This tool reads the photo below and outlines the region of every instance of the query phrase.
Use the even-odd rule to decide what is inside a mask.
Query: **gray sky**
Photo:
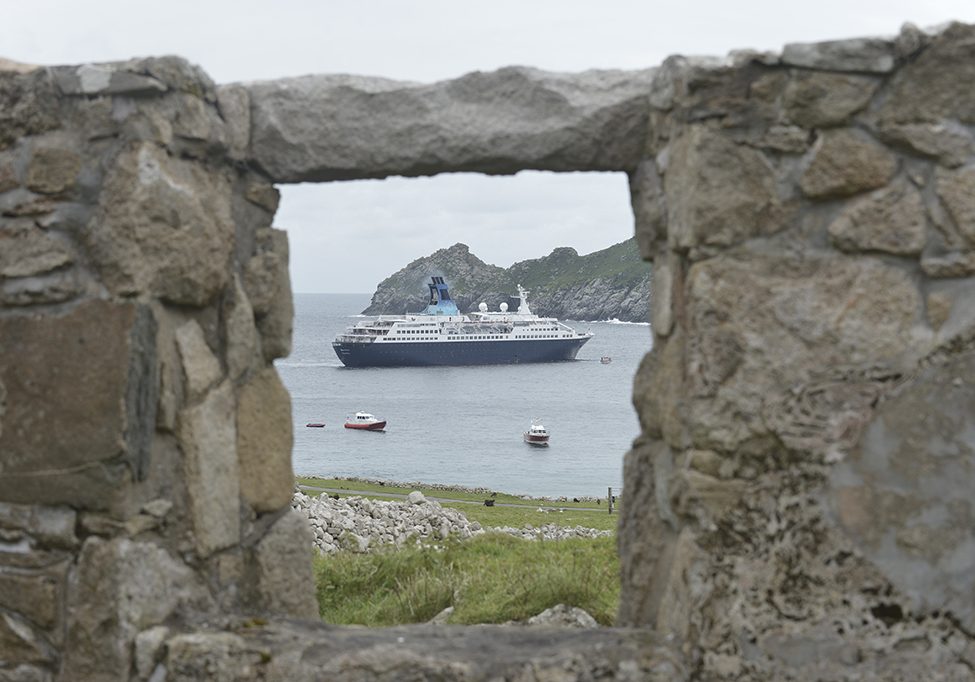
[[[591,68],[646,68],[675,53],[720,55],[737,48],[780,49],[784,43],[895,33],[906,20],[925,27],[952,19],[975,22],[975,4],[969,0],[819,0],[813,3],[776,0],[686,0],[682,3],[614,0],[496,0],[476,2],[457,0],[260,0],[171,0],[150,3],[133,0],[35,0],[4,3],[0,35],[0,55],[21,61],[48,64],[105,61],[145,55],[180,54],[203,66],[218,83],[317,73],[352,73],[421,81],[433,81],[518,63],[558,71],[576,71]],[[289,231],[292,249],[292,279],[296,292],[371,292],[381,279],[417,257],[462,240],[486,261],[501,265],[546,254],[559,245],[573,246],[584,254],[628,238],[633,233],[625,177],[620,174],[577,174],[524,173],[502,178],[462,174],[431,178],[285,186],[276,225]]]

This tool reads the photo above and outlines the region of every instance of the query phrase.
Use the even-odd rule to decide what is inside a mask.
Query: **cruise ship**
[[[507,303],[501,303],[498,311],[489,311],[486,303],[481,303],[477,312],[462,314],[450,296],[447,284],[442,277],[431,277],[429,305],[422,312],[391,316],[383,315],[373,320],[359,322],[338,336],[332,344],[339,359],[348,367],[441,366],[510,364],[564,361],[574,359],[579,350],[593,335],[589,332],[581,333],[553,318],[541,317],[532,313],[529,307],[526,290],[518,285],[519,303],[517,312],[509,312]]]

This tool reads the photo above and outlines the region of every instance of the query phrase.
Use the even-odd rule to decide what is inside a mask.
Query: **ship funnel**
[[[445,282],[443,277],[436,276],[432,276],[431,281],[428,285],[430,292],[430,300],[427,307],[422,314],[433,315],[460,315],[459,311],[456,305],[451,298],[449,293],[448,286]]]

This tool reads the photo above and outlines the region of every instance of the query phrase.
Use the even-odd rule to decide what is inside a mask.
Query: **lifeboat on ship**
[[[348,429],[375,431],[383,431],[387,423],[385,419],[381,420],[369,413],[363,412],[356,412],[355,414],[348,417],[345,422],[344,427]]]
[[[532,420],[530,428],[523,435],[524,442],[533,446],[549,446],[549,433],[543,425],[537,420]]]

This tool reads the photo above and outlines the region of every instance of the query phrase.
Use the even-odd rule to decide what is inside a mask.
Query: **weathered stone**
[[[418,491],[412,491],[408,496],[408,500],[410,504],[418,505],[426,503],[426,499],[422,492]]]
[[[250,136],[250,103],[249,94],[245,86],[238,85],[221,85],[216,89],[217,103],[220,114],[225,123],[228,152],[233,159],[246,159],[249,152]]]
[[[37,276],[9,279],[0,282],[0,304],[7,306],[27,306],[65,302],[77,297],[84,291],[85,287],[76,268],[58,270]]]
[[[67,503],[77,507],[107,508],[124,488],[124,482],[141,476],[146,466],[153,427],[157,385],[154,352],[155,322],[149,310],[136,304],[94,301],[82,304],[65,315],[0,317],[0,382],[6,387],[7,401],[0,437],[0,497],[11,502]]]
[[[268,362],[279,357],[285,357],[290,354],[294,311],[288,269],[289,256],[287,235],[284,231],[273,229],[258,230],[256,247],[257,252],[248,262],[244,272],[243,285],[253,308],[261,338],[264,357]]]
[[[69,249],[64,242],[37,227],[31,220],[14,220],[4,225],[0,230],[0,278],[28,277],[43,274],[72,263],[74,259]]]
[[[475,627],[428,625],[385,629],[337,628],[320,625],[278,623],[262,627],[238,628],[238,634],[202,631],[177,635],[167,640],[167,682],[189,682],[204,679],[223,681],[269,679],[308,682],[327,679],[362,681],[435,680],[446,682],[485,682],[504,679],[554,682],[594,679],[657,682],[688,680],[689,673],[676,645],[644,630],[600,628],[594,630],[511,626],[479,626]]]
[[[745,491],[746,482],[741,480],[723,480],[714,475],[691,469],[684,469],[676,472],[668,484],[668,494],[672,502],[674,513],[684,517],[692,517],[704,527],[715,527],[715,522],[740,501]]]
[[[975,273],[975,251],[959,252],[938,255],[924,255],[921,260],[921,268],[925,275],[934,278],[949,278],[964,277]]]
[[[136,636],[134,646],[135,669],[140,680],[148,680],[162,654],[165,641],[169,636],[170,632],[169,628],[165,626],[155,626],[141,632]]]
[[[173,507],[173,502],[167,499],[162,498],[158,498],[143,505],[142,509],[147,513],[159,519],[164,519]]]
[[[185,608],[204,610],[210,601],[207,592],[192,570],[172,557],[165,549],[150,543],[135,542],[125,538],[108,541],[90,537],[85,543],[79,556],[77,568],[70,581],[68,607],[70,615],[67,633],[68,644],[63,666],[79,679],[128,680],[132,657],[132,643],[138,633],[161,623],[173,613]]]
[[[0,193],[7,192],[20,186],[20,182],[17,176],[17,173],[12,164],[4,160],[0,159]]]
[[[809,131],[795,126],[776,125],[770,127],[764,136],[758,141],[757,146],[774,151],[790,154],[803,154],[811,144]]]
[[[123,63],[111,64],[86,64],[78,66],[62,66],[51,69],[60,91],[67,95],[125,95],[134,96],[159,94],[167,90],[166,85],[152,77],[125,70]]]
[[[74,186],[81,166],[81,160],[77,153],[68,149],[56,148],[39,148],[34,150],[27,171],[26,184],[29,189],[44,194],[59,194]]]
[[[44,506],[37,504],[13,504],[0,502],[0,529],[12,529],[24,532],[32,538],[32,545],[66,549],[73,549],[78,541],[75,532],[76,512],[68,506]]]
[[[23,664],[12,668],[4,668],[0,669],[0,682],[50,682],[54,679],[48,669],[30,665]]]
[[[881,124],[879,130],[881,136],[892,143],[904,145],[912,151],[922,155],[936,158],[948,167],[957,167],[969,161],[975,154],[975,140],[968,129],[954,121],[942,120],[943,121],[896,124]]]
[[[920,295],[909,275],[876,260],[812,255],[795,260],[764,255],[726,254],[693,265],[687,274],[686,295],[689,339],[684,369],[687,377],[685,417],[692,425],[695,448],[730,451],[769,437],[768,428],[781,433],[795,428],[794,420],[816,423],[812,416],[789,412],[792,407],[777,392],[816,377],[827,367],[877,363],[892,363],[921,350],[915,326],[921,313]],[[833,428],[842,427],[828,422],[818,437],[825,439],[822,448],[827,450]]]
[[[673,143],[665,179],[668,214],[668,243],[672,249],[679,250],[726,247],[752,237],[771,234],[783,227],[783,210],[776,193],[775,179],[771,167],[759,151],[733,142],[722,134],[703,125],[695,125],[687,130]]]
[[[876,415],[865,430],[856,452],[834,467],[830,477],[834,512],[860,549],[913,604],[913,609],[920,613],[947,609],[969,630],[975,623],[975,522],[970,492],[975,484],[975,469],[972,464],[975,442],[975,354],[968,352],[926,369],[900,393],[878,407]]]
[[[970,82],[975,78],[975,26],[954,23],[932,39],[931,44],[901,68],[892,79],[888,95],[877,114],[882,120],[901,123],[922,122],[934,123],[946,119],[968,124],[975,123],[975,94],[969,89],[959,87],[959,83]]]
[[[240,534],[239,505],[240,483],[236,449],[235,408],[232,386],[225,381],[221,386],[211,391],[200,404],[181,411],[178,422],[178,435],[184,458],[184,468],[190,499],[190,509],[197,552],[202,558],[239,542]]]
[[[62,595],[62,586],[67,567],[65,563],[60,566],[43,570],[19,570],[0,566],[0,607],[14,611],[42,628],[50,630],[54,627],[58,619]]]
[[[894,41],[876,38],[858,38],[852,39],[811,43],[792,43],[784,46],[780,59],[782,64],[829,71],[854,72],[887,73],[894,69],[896,56]]]
[[[315,582],[312,570],[312,557],[313,537],[310,527],[305,519],[288,509],[267,531],[254,548],[254,556],[258,571],[258,587],[266,613],[291,617],[313,619],[319,615],[315,595]]]
[[[939,330],[950,317],[952,306],[952,298],[945,293],[933,292],[926,297],[926,308],[928,321],[934,330]]]
[[[48,73],[43,69],[37,69],[24,74],[9,70],[0,72],[0,150],[5,149],[24,135],[33,135],[57,128],[61,125],[58,115],[58,102],[54,86]]]
[[[878,251],[901,255],[913,255],[920,254],[925,245],[927,219],[920,193],[905,181],[887,188],[879,190],[853,203],[830,224],[828,229],[831,240],[840,249],[846,251]]]
[[[178,93],[167,99],[167,105],[171,107],[173,113],[170,119],[173,135],[178,138],[183,138],[190,141],[207,141],[222,142],[222,132],[223,124],[217,113],[209,104],[199,97],[192,94]]]
[[[88,248],[104,282],[116,294],[154,293],[167,302],[197,306],[206,305],[228,283],[228,262],[233,250],[234,227],[230,218],[228,181],[219,173],[206,171],[204,166],[188,160],[172,158],[163,150],[151,144],[141,144],[125,150],[106,179],[99,210],[84,234]]]
[[[232,300],[227,303],[228,307],[226,314],[226,333],[227,345],[226,356],[228,372],[231,378],[237,380],[247,371],[258,366],[262,359],[260,348],[260,340],[255,323],[254,312],[239,277],[235,274]]]
[[[664,583],[662,574],[669,559],[668,551],[672,546],[674,537],[673,530],[657,511],[656,479],[657,459],[666,448],[660,441],[640,440],[624,457],[624,478],[627,482],[626,504],[622,505],[618,537],[621,573],[621,591],[624,596],[620,602],[618,621],[627,624],[655,625]]]
[[[568,606],[564,604],[558,604],[530,618],[525,622],[529,625],[581,628],[585,629],[598,627],[596,620],[587,612],[581,608]]]
[[[237,453],[240,465],[240,491],[246,501],[259,513],[277,510],[287,506],[293,490],[294,476],[291,464],[291,451],[293,442],[290,395],[272,366],[255,375],[240,389],[237,406]]]
[[[814,146],[812,159],[800,181],[800,187],[807,196],[820,199],[846,196],[881,187],[890,180],[897,168],[897,158],[882,146],[864,134],[849,129],[824,132]]]
[[[673,327],[674,319],[673,309],[674,279],[680,275],[671,265],[672,260],[679,267],[677,257],[669,253],[656,259],[652,277],[652,308],[651,327],[654,333],[660,336],[665,337],[669,335]],[[681,286],[678,280],[677,286]]]
[[[878,81],[869,77],[835,73],[827,73],[815,71],[797,71],[791,77],[785,90],[784,107],[789,118],[798,125],[807,128],[816,128],[844,123],[853,114],[863,109],[872,97],[878,86]]]
[[[946,208],[961,236],[971,245],[975,248],[975,167],[967,167],[955,170],[937,169],[935,189]]]
[[[209,389],[221,379],[221,372],[220,363],[209,348],[201,328],[195,320],[191,320],[175,330],[175,338],[182,362],[184,383],[189,401],[194,402],[199,401]]]
[[[249,201],[265,209],[273,214],[277,211],[280,199],[280,194],[276,188],[271,184],[267,183],[252,182],[247,187],[245,191],[245,198]]]
[[[667,208],[662,180],[656,163],[649,159],[641,162],[634,173],[630,174],[629,180],[631,205],[633,211],[636,236],[641,255],[646,261],[653,257],[657,242],[666,242],[667,232]]]
[[[54,649],[43,634],[32,626],[24,619],[12,613],[0,612],[0,649],[3,653],[3,662],[13,665],[24,663],[50,663],[55,660],[56,654]]]
[[[634,143],[645,134],[650,86],[654,71],[591,71],[574,74],[557,74],[521,67],[511,67],[488,73],[475,72],[456,79],[428,85],[352,76],[312,76],[246,84],[250,95],[252,122],[251,156],[275,182],[319,181],[425,175],[434,172],[476,170],[494,174],[514,173],[526,169],[569,171],[630,170],[638,165],[640,145]]]
[[[687,461],[687,466],[695,470],[715,478],[721,478],[722,465],[725,460],[716,452],[708,450],[691,450],[686,453]]]

